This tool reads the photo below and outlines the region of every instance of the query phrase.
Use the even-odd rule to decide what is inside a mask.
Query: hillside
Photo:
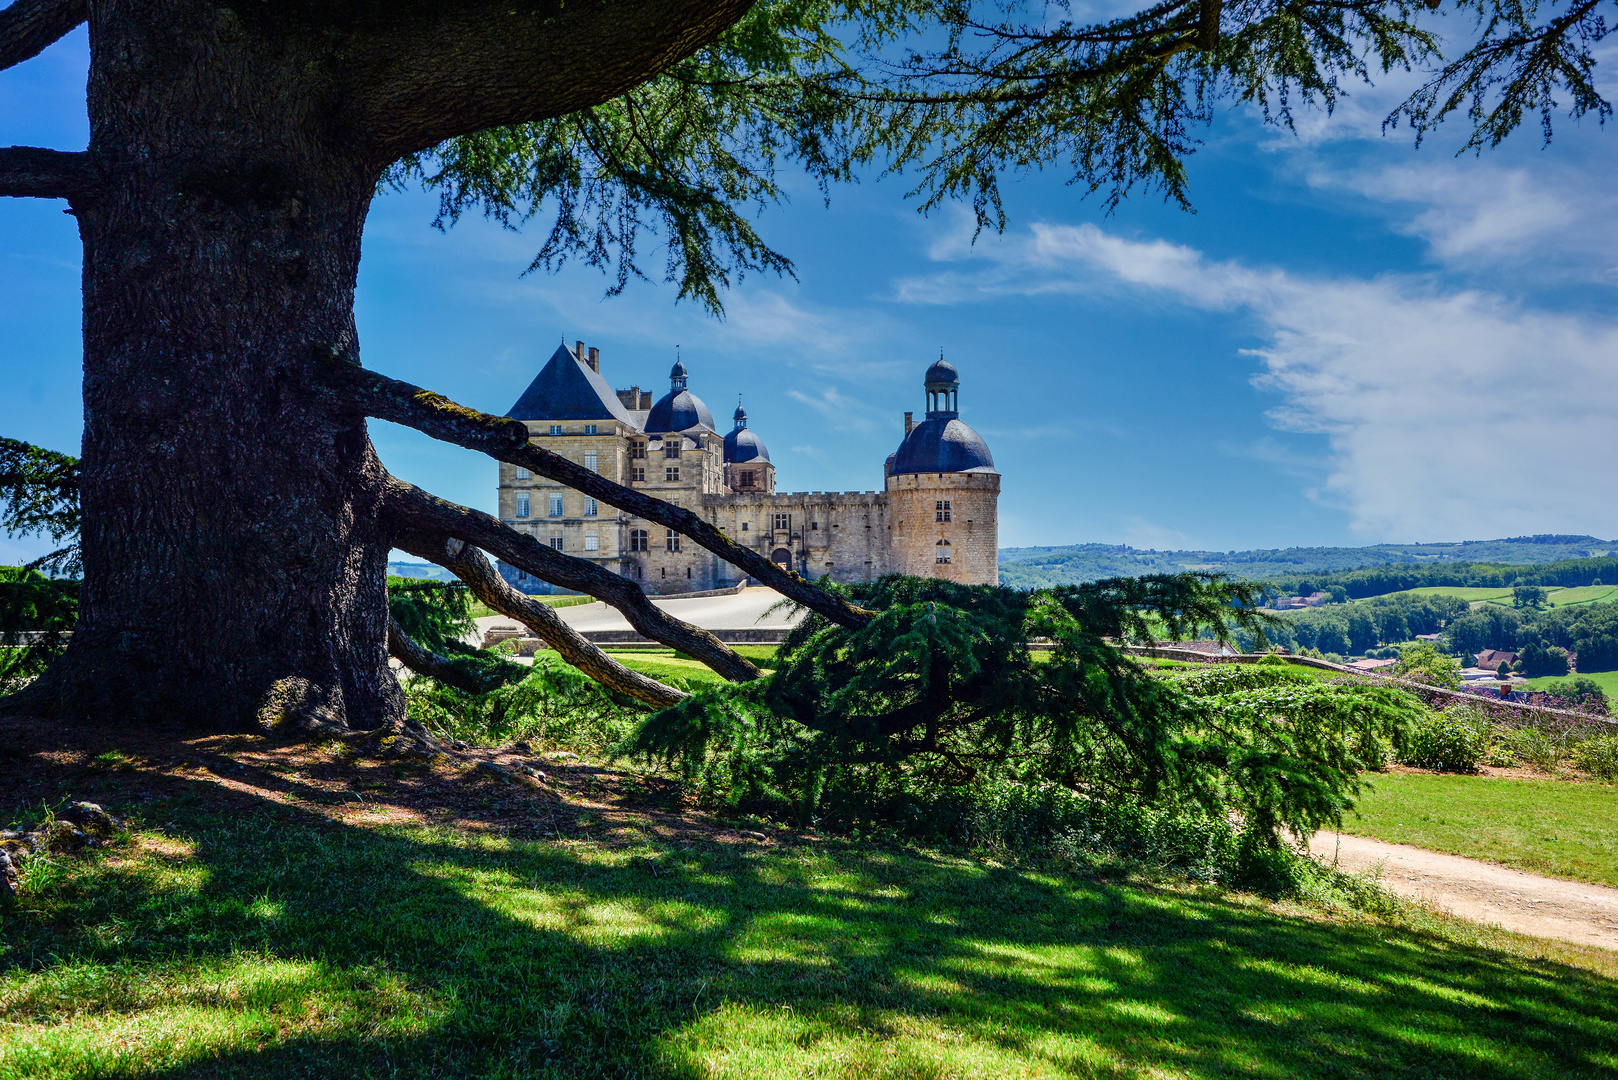
[[[1018,589],[1080,583],[1110,577],[1201,570],[1223,571],[1245,579],[1262,580],[1311,574],[1328,574],[1391,565],[1423,565],[1457,563],[1486,563],[1522,566],[1618,554],[1618,540],[1606,541],[1590,536],[1545,534],[1502,539],[1428,544],[1386,544],[1361,547],[1304,547],[1223,552],[1194,550],[1163,551],[1138,549],[1124,545],[1086,544],[1052,547],[1002,548],[999,554],[1001,583]]]

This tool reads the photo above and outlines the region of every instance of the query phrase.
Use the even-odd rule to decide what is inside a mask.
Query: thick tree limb
[[[447,658],[435,653],[411,639],[390,615],[388,630],[388,653],[416,673],[434,678],[469,693],[481,693],[487,688],[477,680],[458,668]]]
[[[694,53],[743,16],[755,0],[460,0],[456,3],[404,4],[365,0],[306,7],[307,32],[312,35],[334,30],[348,37],[341,64],[347,128],[374,148],[382,165],[457,135],[489,128],[556,117],[611,100]]]
[[[758,669],[709,632],[674,618],[652,604],[637,584],[591,562],[569,556],[505,526],[490,515],[448,502],[390,476],[385,491],[386,512],[398,536],[416,532],[444,535],[475,545],[546,581],[597,597],[617,608],[639,633],[693,656],[730,681],[749,681],[760,676]]]
[[[0,149],[0,196],[8,196],[71,199],[88,193],[95,188],[97,180],[88,154],[83,152],[66,152],[34,147],[14,146]]]
[[[8,68],[34,57],[86,20],[88,12],[88,0],[17,0],[0,12],[0,69]]]
[[[761,554],[734,541],[695,513],[626,487],[550,451],[530,444],[527,428],[521,421],[485,414],[453,402],[433,392],[373,372],[336,357],[318,358],[329,385],[340,395],[341,402],[368,415],[411,427],[432,437],[472,449],[543,475],[635,516],[677,531],[769,588],[849,629],[865,625],[873,614],[819,588],[793,571],[782,569]]]
[[[394,544],[402,550],[441,565],[455,573],[481,601],[494,610],[519,621],[552,647],[566,662],[611,689],[658,708],[668,707],[685,698],[687,694],[622,665],[563,621],[552,608],[519,592],[501,577],[477,548],[449,536],[411,532],[395,537]],[[393,653],[410,667],[420,670],[397,652]],[[390,651],[393,641],[390,627]]]

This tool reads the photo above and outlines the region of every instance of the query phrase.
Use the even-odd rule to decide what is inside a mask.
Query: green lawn
[[[1576,678],[1587,678],[1597,683],[1602,689],[1610,701],[1618,701],[1618,671],[1582,673],[1570,676],[1552,676],[1538,677],[1526,681],[1531,688],[1544,689],[1551,683],[1567,683]]]
[[[1399,591],[1368,599],[1379,599],[1398,596],[1426,596],[1441,595],[1458,597],[1474,604],[1487,602],[1510,606],[1513,598],[1513,590],[1509,588],[1431,586]],[[1547,587],[1547,605],[1554,607],[1599,603],[1618,602],[1618,586],[1601,585],[1563,589]]]
[[[0,1078],[109,1077],[879,1078],[1146,1077],[1611,1077],[1618,1068],[1618,965],[1610,955],[1430,918],[1404,927],[1295,911],[1211,892],[1070,880],[969,861],[850,846],[764,846],[619,833],[610,844],[582,837],[526,840],[424,827],[360,827],[274,803],[204,810],[191,798],[153,804],[138,847],[30,871],[20,913],[6,916],[0,944]]]
[[[703,663],[671,649],[648,649],[630,650],[605,647],[603,651],[628,667],[657,679],[684,678],[717,684],[724,680]],[[732,650],[767,669],[773,662],[777,649],[775,645],[735,645]]]
[[[1520,780],[1485,777],[1394,773],[1369,777],[1375,790],[1362,796],[1358,815],[1345,819],[1344,832],[1502,863],[1515,868],[1558,877],[1618,886],[1618,786],[1550,780]]]

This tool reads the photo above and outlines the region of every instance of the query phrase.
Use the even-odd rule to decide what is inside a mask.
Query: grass
[[[581,605],[595,602],[595,598],[587,595],[537,595],[530,598],[553,608],[562,608]],[[500,614],[479,600],[474,598],[469,601],[473,618],[481,618]]]
[[[1591,783],[1468,776],[1394,773],[1370,778],[1375,789],[1361,797],[1358,815],[1345,818],[1343,832],[1496,862],[1521,870],[1618,887],[1618,787]]]
[[[1186,888],[1069,879],[969,860],[851,845],[761,845],[639,836],[531,838],[421,826],[363,827],[273,802],[221,807],[200,796],[155,801],[132,847],[30,869],[20,913],[6,917],[0,948],[0,1077],[45,1080],[85,1077],[614,1077],[705,1078],[845,1077],[896,1080],[984,1077],[1610,1077],[1618,1067],[1618,961],[1611,955],[1425,916],[1394,926]]]
[[[1570,683],[1576,678],[1588,678],[1599,685],[1610,701],[1618,701],[1618,671],[1579,673],[1575,675],[1538,677],[1527,680],[1527,686],[1536,689],[1546,689],[1552,684]]]
[[[1461,587],[1431,586],[1404,590],[1366,599],[1381,599],[1400,596],[1452,596],[1467,600],[1472,604],[1489,603],[1511,606],[1513,595],[1512,588]],[[1559,607],[1599,603],[1618,602],[1618,586],[1601,585],[1571,588],[1546,587],[1548,607]]]
[[[701,662],[671,649],[616,650],[606,646],[603,651],[631,669],[661,680],[672,678],[694,680],[704,683],[719,684],[725,680]],[[773,645],[736,645],[732,650],[767,669],[774,659],[777,647]]]

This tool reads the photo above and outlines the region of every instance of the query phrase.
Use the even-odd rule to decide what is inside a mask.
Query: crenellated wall
[[[888,515],[893,524],[889,564],[891,572],[938,578],[969,584],[998,584],[998,556],[997,502],[1001,476],[992,472],[898,474],[887,478]],[[948,551],[948,562],[940,562],[941,553]]]

